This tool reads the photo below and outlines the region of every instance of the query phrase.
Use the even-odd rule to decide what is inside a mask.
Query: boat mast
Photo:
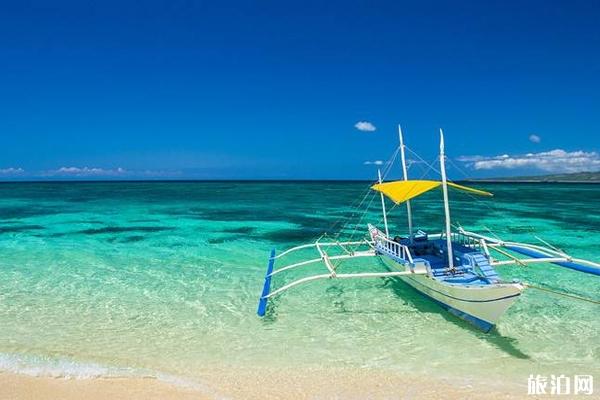
[[[386,210],[384,196],[382,192],[380,192],[380,194],[382,209],[384,225],[386,237],[389,237],[389,233],[388,228]],[[378,168],[378,180],[381,185],[382,182],[381,171]]]
[[[449,266],[450,269],[454,269],[454,264],[452,247],[451,240],[451,229],[450,214],[448,197],[447,180],[445,168],[444,140],[443,132],[440,128],[440,168],[442,180],[443,196],[444,201],[445,219],[445,226],[447,246],[447,250]]]
[[[399,123],[398,128],[400,145],[401,159],[402,165],[403,177],[406,182],[408,179],[407,168],[405,156],[405,146],[403,140],[403,136],[401,126]],[[408,225],[410,242],[412,243],[413,239],[412,217],[410,199],[406,202]]]

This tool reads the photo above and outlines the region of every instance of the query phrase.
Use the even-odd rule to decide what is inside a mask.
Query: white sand
[[[237,399],[244,400],[261,399],[394,399],[518,399],[526,397],[526,392],[512,386],[506,389],[501,386],[491,388],[487,385],[468,384],[439,380],[429,380],[424,377],[410,377],[405,375],[358,369],[330,370],[299,370],[291,369],[283,371],[262,370],[258,371],[237,370],[207,371],[197,385],[181,385],[148,378],[71,379],[36,377],[6,373],[0,373],[0,399],[23,400],[78,400],[113,400],[196,399]]]

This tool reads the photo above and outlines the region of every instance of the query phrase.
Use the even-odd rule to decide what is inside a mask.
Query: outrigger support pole
[[[323,279],[334,279],[339,278],[343,279],[350,278],[377,278],[396,277],[408,275],[426,275],[425,271],[414,272],[412,271],[394,271],[390,272],[376,272],[354,273],[337,274],[334,278],[329,274],[325,274],[315,275],[296,280],[268,294],[260,300],[266,300],[275,296],[292,287],[311,281]],[[260,313],[259,316],[263,316]]]
[[[467,231],[459,227],[459,233],[472,238],[481,240],[489,248],[509,258],[509,260],[494,260],[491,264],[494,266],[498,266],[514,264],[524,265],[536,263],[549,263],[582,272],[600,276],[600,264],[588,260],[575,258],[568,255],[561,251],[532,244],[506,241]],[[531,258],[519,258],[503,250],[504,249],[530,257]]]
[[[389,237],[388,225],[387,220],[386,210],[384,196],[382,192],[380,192],[380,195],[382,207],[383,219],[386,237]],[[378,181],[381,185],[382,181],[382,178],[380,169],[378,169]]]

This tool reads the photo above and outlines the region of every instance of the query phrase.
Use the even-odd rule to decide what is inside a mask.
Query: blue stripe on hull
[[[567,268],[596,275],[600,275],[600,269],[595,267],[579,264],[572,262],[553,262],[553,264]],[[529,256],[535,258],[544,258],[549,257],[542,253],[529,249],[521,247],[515,246],[506,246],[506,248],[512,251]]]

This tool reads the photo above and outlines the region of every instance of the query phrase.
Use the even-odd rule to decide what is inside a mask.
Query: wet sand
[[[526,392],[513,387],[507,392],[501,387],[490,388],[486,385],[469,384],[440,380],[428,380],[422,377],[411,377],[368,370],[310,371],[246,371],[224,370],[207,372],[201,382],[192,384],[167,382],[152,378],[110,378],[76,379],[37,377],[7,373],[0,373],[0,399],[23,400],[91,400],[118,399],[137,400],[172,399],[176,400],[231,399],[357,399],[517,399],[525,397]]]

